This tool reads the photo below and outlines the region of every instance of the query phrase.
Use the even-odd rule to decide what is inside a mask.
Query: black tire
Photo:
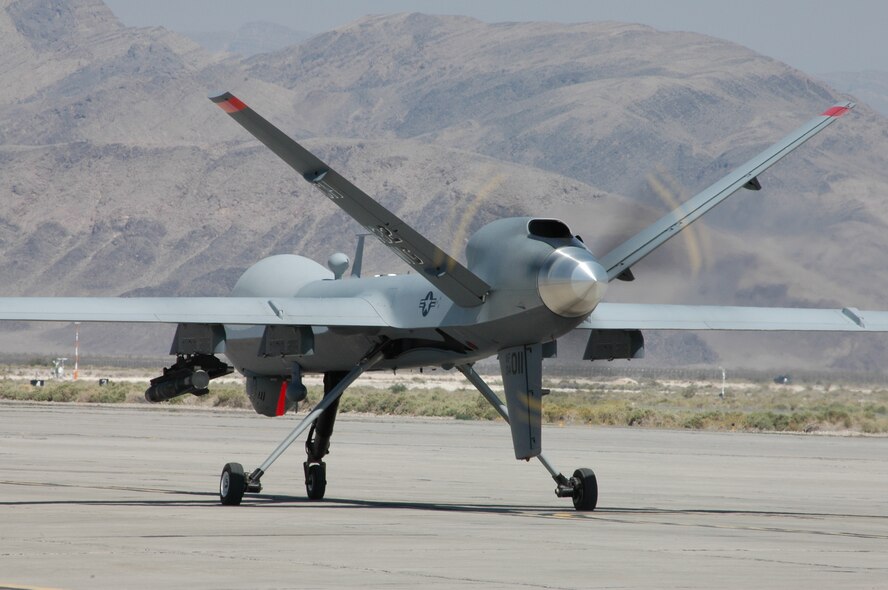
[[[220,500],[222,505],[240,505],[247,487],[245,474],[242,465],[235,463],[229,463],[225,465],[220,478]]]
[[[575,489],[573,497],[573,505],[577,511],[594,511],[597,505],[598,495],[598,488],[597,479],[593,471],[587,468],[581,468],[574,472],[572,480],[575,481]]]
[[[305,474],[305,481],[307,497],[311,500],[323,500],[326,488],[326,465],[323,463],[312,464],[308,465]]]

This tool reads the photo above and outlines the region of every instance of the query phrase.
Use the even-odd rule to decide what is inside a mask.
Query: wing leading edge
[[[322,161],[229,92],[209,98],[302,176],[380,240],[408,264],[457,304],[466,307],[478,306],[483,302],[490,288],[485,282],[390,211],[385,208]]]
[[[630,330],[710,330],[733,331],[830,331],[853,332],[888,332],[888,311],[863,311],[849,307],[837,309],[785,308],[689,305],[644,304],[601,303],[577,329]]]
[[[119,298],[110,297],[12,297],[0,299],[0,320],[33,321],[164,323],[255,325],[295,325],[373,327],[388,327],[387,323],[369,302],[361,298],[330,299],[308,298],[198,297]]]
[[[626,241],[601,258],[600,262],[608,273],[608,279],[612,280],[628,270],[639,261],[741,188],[761,189],[757,176],[768,169],[855,106],[851,101],[831,107],[779,141],[654,223]]]

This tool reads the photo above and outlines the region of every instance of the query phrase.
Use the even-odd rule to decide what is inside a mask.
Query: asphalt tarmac
[[[270,419],[243,412],[135,407],[0,403],[0,587],[79,589],[116,588],[598,588],[888,588],[888,438],[688,432],[611,428],[545,427],[543,444],[550,459],[565,472],[591,466],[598,475],[601,492],[598,511],[580,514],[553,494],[554,484],[539,464],[514,461],[508,429],[503,423],[340,417],[328,462],[327,500],[317,503],[306,501],[302,479],[303,446],[299,441],[266,473],[262,496],[248,496],[239,508],[218,505],[218,475],[226,461],[240,461],[248,470],[262,462],[295,424],[294,418]]]

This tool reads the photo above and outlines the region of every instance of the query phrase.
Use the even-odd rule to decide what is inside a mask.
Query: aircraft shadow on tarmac
[[[445,503],[327,498],[322,501],[314,501],[301,496],[269,495],[249,495],[244,498],[243,508],[282,507],[302,508],[322,511],[352,509],[412,510],[416,511],[469,513],[548,517],[566,517],[590,519],[599,518],[658,516],[741,516],[803,518],[839,518],[888,520],[887,515],[872,515],[792,511],[746,510],[696,508],[688,509],[672,509],[652,507],[599,507],[593,512],[579,513],[550,506],[527,506],[491,504]],[[71,488],[86,490],[131,492],[177,497],[166,499],[130,499],[28,500],[14,501],[0,500],[0,506],[47,506],[51,505],[86,506],[132,506],[221,507],[217,493],[200,491],[118,486],[91,486],[36,482],[10,481],[0,481],[0,485],[51,488]],[[227,510],[237,510],[238,508],[223,507]]]
[[[887,516],[809,512],[715,509],[671,509],[650,507],[640,508],[610,507],[599,507],[593,512],[577,512],[564,508],[549,506],[530,506],[456,503],[448,504],[425,502],[364,500],[326,498],[320,503],[302,497],[280,496],[271,495],[253,498],[244,501],[254,505],[265,504],[281,505],[290,503],[295,507],[305,507],[329,509],[386,509],[475,513],[508,514],[524,516],[549,516],[593,518],[597,517],[636,516],[653,516],[706,515],[719,516],[723,515],[769,517],[808,518],[851,518],[870,519],[875,518],[888,520]]]

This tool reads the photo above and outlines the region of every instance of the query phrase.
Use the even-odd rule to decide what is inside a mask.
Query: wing
[[[395,215],[373,199],[230,93],[226,93],[210,98],[248,131],[359,223],[375,235],[408,264],[457,304],[466,307],[478,306],[483,302],[490,288],[486,283]]]
[[[608,273],[608,279],[612,280],[628,270],[636,263],[741,188],[760,189],[759,175],[833,122],[856,105],[849,102],[828,109],[749,161],[689,200],[647,228],[621,244],[602,258],[600,262]]]
[[[702,330],[747,331],[831,331],[854,332],[888,332],[888,311],[863,311],[849,307],[838,309],[775,308],[719,306],[601,303],[577,329]]]
[[[188,297],[152,298],[77,297],[0,297],[0,320],[39,321],[109,322],[274,325],[385,327],[389,326],[368,301],[361,298],[339,298],[334,300],[315,298]]]

